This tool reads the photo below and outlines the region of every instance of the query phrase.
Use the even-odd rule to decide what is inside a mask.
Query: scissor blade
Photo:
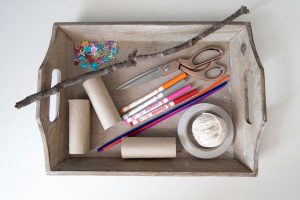
[[[162,75],[159,67],[154,68],[134,78],[120,86],[116,89],[121,90],[126,89],[135,86],[137,86],[150,81],[157,78],[161,77]]]

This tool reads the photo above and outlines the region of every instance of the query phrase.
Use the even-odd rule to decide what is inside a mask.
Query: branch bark
[[[69,79],[64,80],[49,89],[35,93],[16,103],[15,106],[18,109],[28,105],[34,102],[50,96],[61,91],[63,89],[72,85],[83,82],[88,79],[95,76],[103,76],[108,74],[113,71],[121,69],[135,66],[137,61],[167,56],[178,52],[185,49],[193,46],[199,41],[227,24],[231,22],[238,17],[249,12],[248,8],[246,6],[242,6],[242,7],[221,22],[217,22],[209,28],[193,38],[183,43],[168,49],[158,52],[149,54],[141,55],[137,55],[137,49],[130,53],[127,60],[118,63],[112,64],[98,70],[85,73]]]

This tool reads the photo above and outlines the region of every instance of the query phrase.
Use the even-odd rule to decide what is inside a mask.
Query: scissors
[[[165,64],[154,68],[138,76],[118,87],[117,89],[125,89],[145,83],[157,78],[168,75],[178,70],[180,70],[196,78],[208,81],[217,79],[225,73],[226,67],[217,63],[216,62],[223,56],[223,52],[220,48],[214,47],[207,47],[197,52],[188,59],[176,59]],[[202,58],[203,60],[201,62],[201,57],[206,56],[209,52],[214,54],[207,57],[209,58]],[[200,56],[200,61],[198,60]]]

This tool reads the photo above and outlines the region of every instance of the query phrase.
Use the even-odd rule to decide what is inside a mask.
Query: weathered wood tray
[[[238,22],[226,26],[200,41],[193,47],[167,57],[154,59],[137,63],[137,67],[117,71],[102,77],[117,107],[120,108],[146,93],[152,90],[170,78],[170,76],[152,81],[148,84],[135,88],[117,92],[115,88],[130,79],[153,67],[178,57],[188,57],[201,48],[211,45],[221,47],[225,53],[220,62],[227,66],[227,72],[231,76],[230,83],[221,91],[210,97],[204,101],[221,106],[232,116],[235,129],[235,135],[232,147],[223,156],[209,160],[204,160],[193,157],[185,151],[177,139],[177,157],[173,159],[144,159],[123,160],[120,155],[120,145],[100,154],[95,153],[94,149],[109,139],[121,133],[127,128],[121,123],[104,132],[94,111],[91,114],[91,152],[84,155],[68,155],[68,99],[83,98],[88,98],[81,84],[70,87],[62,91],[58,96],[58,116],[52,123],[49,119],[49,98],[37,102],[37,119],[40,129],[44,146],[47,174],[82,174],[105,175],[176,175],[253,176],[257,175],[258,167],[258,153],[260,137],[267,119],[266,114],[264,76],[264,71],[256,51],[253,40],[250,22]],[[62,80],[87,72],[73,64],[73,50],[74,44],[83,40],[93,40],[97,41],[112,40],[117,42],[120,50],[115,62],[124,60],[134,48],[138,48],[138,53],[143,54],[154,52],[179,44],[193,37],[213,23],[207,22],[157,23],[54,23],[50,45],[45,59],[40,68],[39,73],[38,89],[43,90],[51,87],[51,73],[55,68],[60,71]],[[139,136],[177,136],[177,124],[182,112],[145,132]],[[189,82],[196,86],[203,88],[211,83],[189,78]]]

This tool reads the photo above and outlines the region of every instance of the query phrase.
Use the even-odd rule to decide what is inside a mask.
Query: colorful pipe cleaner
[[[113,41],[107,41],[106,40],[104,44],[99,43],[96,41],[82,41],[79,47],[74,47],[74,64],[76,65],[80,64],[80,65],[82,69],[86,69],[89,65],[90,66],[92,70],[97,70],[101,65],[109,62],[114,59],[118,53],[118,50],[117,43]]]

